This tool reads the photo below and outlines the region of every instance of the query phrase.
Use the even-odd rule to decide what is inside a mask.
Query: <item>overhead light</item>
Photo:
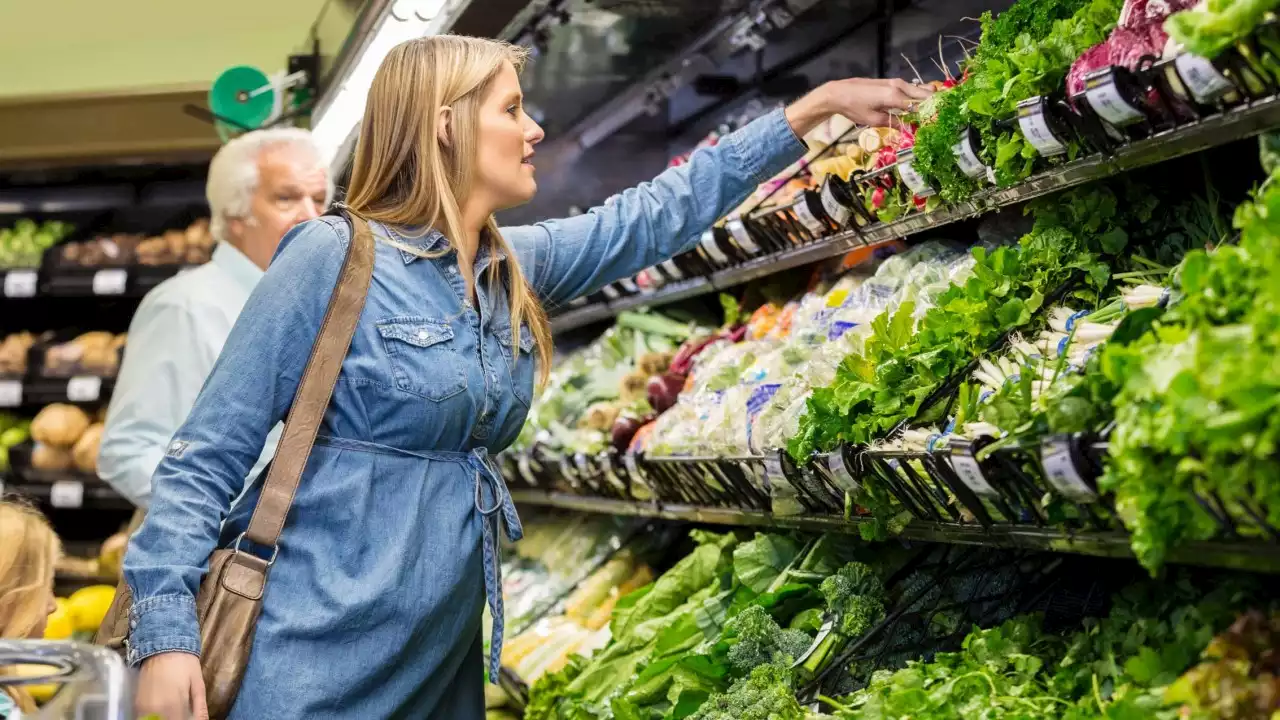
[[[341,150],[352,140],[365,110],[369,88],[380,64],[392,48],[404,41],[447,31],[471,0],[396,0],[388,4],[351,70],[345,77],[335,78],[326,93],[329,97],[313,118],[312,132],[326,164],[332,167]]]

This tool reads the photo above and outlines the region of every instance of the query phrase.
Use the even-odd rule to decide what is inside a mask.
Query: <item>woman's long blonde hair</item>
[[[394,47],[383,61],[372,82],[354,156],[346,204],[356,215],[397,227],[441,228],[450,244],[457,250],[456,239],[464,236],[460,202],[471,192],[477,157],[479,111],[483,97],[505,61],[521,69],[527,56],[523,48],[494,40],[452,35],[438,35],[411,40]],[[538,349],[539,384],[544,382],[551,366],[553,348],[549,321],[510,247],[502,237],[494,218],[490,215],[480,236],[491,256],[500,251],[506,254],[506,278],[512,324],[512,347],[517,349],[521,324],[528,324]],[[450,146],[438,142],[439,108],[451,107]],[[488,277],[491,288],[502,280],[497,259],[489,264]],[[474,276],[470,267],[459,264],[466,277]]]
[[[60,540],[43,516],[29,507],[11,502],[0,501],[0,638],[27,639],[46,617],[57,559],[61,552]],[[24,713],[35,711],[34,702],[29,694],[19,686],[10,686],[6,690]]]

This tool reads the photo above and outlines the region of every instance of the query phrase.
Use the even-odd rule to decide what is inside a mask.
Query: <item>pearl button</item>
[[[426,340],[428,337],[428,333],[425,331],[419,331],[418,335],[418,339],[422,340]]]

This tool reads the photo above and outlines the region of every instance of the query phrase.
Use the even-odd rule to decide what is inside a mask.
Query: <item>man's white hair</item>
[[[325,170],[326,184],[325,210],[333,199],[334,183],[311,132],[305,129],[290,127],[251,131],[232,139],[217,152],[211,162],[206,185],[206,195],[211,211],[211,233],[217,241],[227,240],[227,220],[235,218],[248,218],[251,212],[252,198],[259,181],[259,158],[264,151],[281,145],[297,147],[313,157],[317,168]]]

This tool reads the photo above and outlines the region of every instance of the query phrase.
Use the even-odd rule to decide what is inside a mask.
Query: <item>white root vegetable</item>
[[[1124,303],[1129,310],[1133,310],[1157,306],[1166,291],[1163,287],[1143,284],[1136,286],[1124,292],[1122,296]]]

